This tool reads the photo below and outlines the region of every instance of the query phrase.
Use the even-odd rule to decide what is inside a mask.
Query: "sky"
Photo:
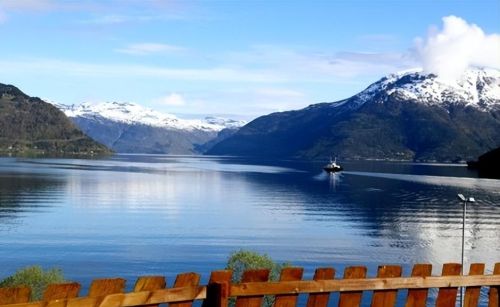
[[[500,1],[394,0],[364,1],[354,0],[330,1],[254,0],[239,1],[149,0],[0,0],[0,83],[13,84],[29,95],[64,104],[96,103],[107,101],[131,102],[186,118],[211,115],[248,119],[273,112],[302,108],[315,103],[337,101],[352,96],[387,74],[417,68],[452,78],[471,65],[500,68]]]

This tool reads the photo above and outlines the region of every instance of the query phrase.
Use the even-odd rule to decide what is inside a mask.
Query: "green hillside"
[[[109,154],[110,150],[103,145],[96,142],[87,136],[81,131],[56,107],[37,98],[28,96],[17,88],[11,85],[0,84],[0,154],[28,155],[33,154],[60,155],[82,155]]]

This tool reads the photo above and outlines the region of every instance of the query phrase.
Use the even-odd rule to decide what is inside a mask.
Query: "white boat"
[[[330,162],[322,168],[327,172],[330,173],[341,171],[343,169],[340,165],[336,163],[336,157],[334,161],[333,162],[330,158]]]

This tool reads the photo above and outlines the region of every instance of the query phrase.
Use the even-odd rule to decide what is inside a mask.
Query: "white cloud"
[[[15,75],[21,73],[31,72],[38,75],[50,76],[57,75],[94,77],[95,78],[125,78],[149,77],[178,80],[195,81],[240,82],[284,82],[286,78],[272,71],[265,70],[225,67],[199,68],[198,69],[186,68],[174,68],[143,65],[123,64],[96,64],[71,61],[48,59],[11,59],[9,60],[0,60],[1,73],[4,75],[8,74]]]
[[[119,24],[127,22],[130,20],[130,17],[122,15],[112,14],[108,14],[110,15],[104,15],[92,18],[84,21],[83,23],[85,23],[103,25]]]
[[[147,12],[140,15],[120,14],[114,13],[94,16],[86,19],[81,20],[80,23],[84,24],[107,25],[117,25],[127,23],[140,23],[161,20],[165,20],[176,19],[176,16],[172,16],[167,14],[159,15]]]
[[[143,22],[158,20],[183,20],[193,18],[194,13],[190,6],[183,1],[173,0],[150,0],[146,1],[142,0],[109,0],[105,1],[99,0],[73,1],[49,0],[0,0],[0,10],[4,11],[4,16],[12,11],[45,13],[50,12],[66,12],[70,11],[83,13],[83,18],[80,23],[87,24],[108,25],[128,23]],[[131,10],[135,14],[130,14]]]
[[[279,72],[291,80],[305,82],[345,82],[346,79],[353,79],[362,76],[372,76],[375,78],[397,71],[410,68],[415,66],[415,61],[405,53],[396,53],[341,52],[317,51],[299,47],[294,49],[267,45],[256,45],[249,50],[241,52],[232,52],[221,56],[221,60],[247,66],[264,67],[270,70]]]
[[[0,0],[0,23],[5,23],[8,19],[8,12],[13,11],[22,11],[20,12],[29,11],[33,11],[37,12],[50,10],[54,5],[53,0]]]
[[[438,30],[432,27],[425,39],[417,38],[415,42],[415,49],[417,57],[421,62],[424,71],[436,74],[444,79],[454,79],[460,75],[466,69],[471,66],[490,67],[500,69],[500,35],[496,34],[485,34],[481,28],[474,24],[470,24],[461,18],[454,16],[448,16],[443,18],[443,30]]]
[[[185,48],[178,46],[156,43],[141,43],[137,44],[133,44],[129,45],[124,48],[114,50],[117,52],[133,55],[146,55],[158,53],[164,53],[177,52],[185,50]]]
[[[164,97],[157,99],[155,102],[159,104],[170,106],[182,106],[186,105],[186,102],[183,96],[177,93],[170,93],[170,94]]]
[[[51,9],[56,6],[55,2],[51,0],[0,0],[0,7],[6,10],[34,11],[43,11]]]

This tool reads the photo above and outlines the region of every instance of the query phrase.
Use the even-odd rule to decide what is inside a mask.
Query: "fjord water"
[[[346,265],[369,265],[369,275],[375,276],[377,264],[400,264],[404,266],[404,274],[409,274],[410,264],[428,262],[434,264],[434,273],[440,273],[440,264],[447,262],[460,262],[462,215],[462,206],[456,199],[457,192],[476,197],[477,202],[468,207],[466,238],[466,263],[485,262],[490,273],[494,262],[500,260],[500,180],[476,179],[476,174],[461,165],[450,165],[374,162],[343,162],[345,172],[329,176],[321,170],[322,163],[291,161],[252,161],[241,158],[220,157],[127,155],[117,155],[103,160],[0,158],[0,277],[8,276],[18,268],[34,264],[62,268],[66,277],[88,285],[91,279],[99,277],[123,277],[129,279],[129,288],[138,275],[165,274],[171,285],[176,273],[192,271],[200,273],[205,281],[210,271],[223,268],[229,254],[234,250],[245,249],[266,253],[278,261],[287,261],[305,268],[305,276],[310,278],[315,267],[333,266],[340,272]]]

